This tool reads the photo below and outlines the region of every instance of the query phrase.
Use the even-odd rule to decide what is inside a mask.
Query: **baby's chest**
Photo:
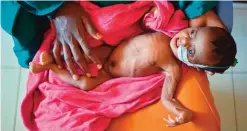
[[[153,65],[160,60],[164,60],[166,59],[168,60],[171,56],[171,50],[169,46],[165,45],[152,44],[148,44],[144,45],[139,44],[137,45],[133,45],[131,51],[129,55],[131,58],[131,56],[135,58],[133,59],[132,59],[140,64],[149,65]]]

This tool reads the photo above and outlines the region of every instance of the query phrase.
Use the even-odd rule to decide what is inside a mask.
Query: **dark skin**
[[[91,23],[87,13],[83,10],[79,4],[72,2],[66,2],[57,12],[55,17],[53,20],[55,26],[56,34],[56,38],[54,42],[53,55],[56,62],[56,63],[60,69],[63,68],[62,60],[64,59],[66,63],[68,66],[68,70],[75,80],[78,80],[79,78],[78,74],[76,72],[75,67],[73,63],[73,59],[78,66],[79,66],[82,71],[86,72],[87,76],[89,77],[91,76],[90,72],[88,68],[88,64],[85,57],[88,57],[94,64],[98,64],[97,65],[100,70],[102,67],[101,63],[98,57],[93,53],[92,52],[86,40],[85,35],[85,31],[89,33],[92,37],[98,40],[102,39],[102,35],[96,31],[96,30]],[[63,56],[61,56],[61,52],[63,52]],[[87,30],[84,30],[84,26],[85,28]]]

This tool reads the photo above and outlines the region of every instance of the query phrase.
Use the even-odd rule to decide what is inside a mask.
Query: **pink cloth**
[[[51,71],[47,71],[37,74],[29,73],[27,84],[27,92],[21,106],[21,111],[23,122],[27,129],[34,131],[38,130],[45,131],[98,131],[105,130],[110,123],[111,119],[122,115],[127,112],[134,112],[141,108],[153,103],[159,99],[161,94],[161,89],[165,76],[160,74],[155,74],[150,76],[137,78],[123,77],[110,80],[102,84],[93,90],[87,92],[73,87],[63,82]],[[139,24],[142,17],[148,10],[156,4],[159,8],[160,15],[155,16],[151,14],[145,15],[145,25],[152,29],[164,32],[170,36],[174,35],[173,31],[177,31],[187,27],[188,22],[184,20],[185,16],[181,11],[174,12],[173,5],[165,1],[161,2],[143,2],[139,1],[134,3],[125,5],[121,4],[102,8],[96,6],[89,2],[79,2],[84,9],[90,14],[92,21],[98,30],[103,34],[105,42],[111,45],[116,45],[123,39],[137,35],[143,32],[143,31]],[[48,31],[41,47],[32,62],[38,62],[40,53],[44,51],[48,51],[55,37],[54,27]],[[102,44],[102,41],[100,42],[94,40],[88,35],[88,40],[91,46],[98,46]]]

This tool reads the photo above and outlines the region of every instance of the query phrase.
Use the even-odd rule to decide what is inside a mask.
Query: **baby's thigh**
[[[111,79],[111,77],[107,72],[102,69],[103,70],[100,70],[97,77],[93,77],[89,78],[84,76],[80,78],[80,81],[83,82],[79,85],[81,86],[80,88],[84,90],[91,90],[95,88],[106,81],[110,79]]]

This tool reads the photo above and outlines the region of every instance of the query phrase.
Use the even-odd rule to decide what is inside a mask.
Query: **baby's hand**
[[[166,127],[175,127],[175,126],[183,124],[188,122],[191,121],[192,117],[192,112],[188,110],[179,111],[182,112],[178,115],[180,116],[176,116],[174,121],[170,116],[169,114],[168,117],[169,118],[163,118],[163,120],[165,120],[168,124],[167,123]]]
[[[163,118],[163,120],[165,120],[168,124],[167,123],[166,127],[173,127],[179,125],[179,121],[178,123],[179,120],[178,119],[180,118],[176,117],[176,120],[173,120],[169,114],[168,117],[169,118]]]

